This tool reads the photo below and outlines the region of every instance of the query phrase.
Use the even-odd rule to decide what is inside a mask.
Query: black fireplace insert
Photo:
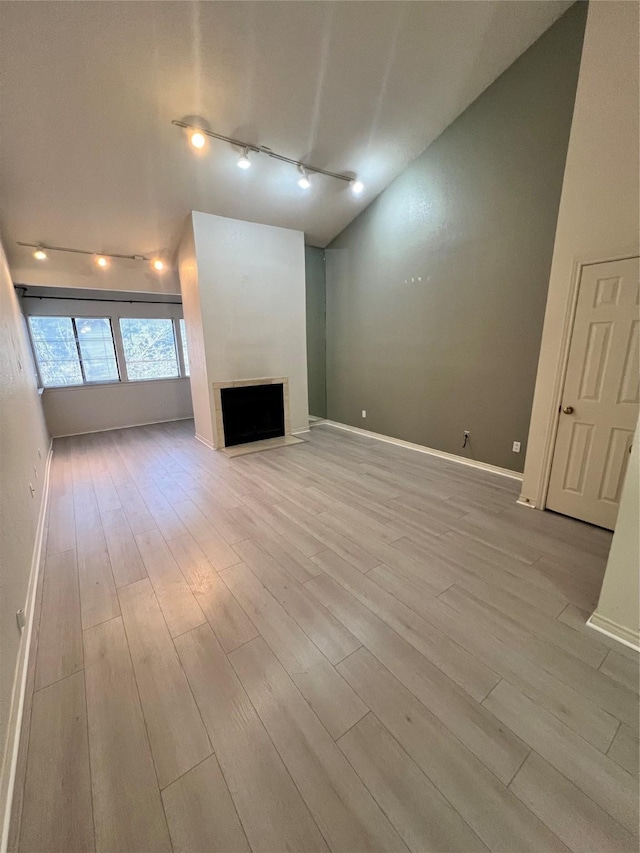
[[[231,446],[285,435],[283,383],[231,387],[221,388],[221,399],[225,446]]]

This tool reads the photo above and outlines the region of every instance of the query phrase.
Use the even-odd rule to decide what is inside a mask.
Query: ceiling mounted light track
[[[48,257],[46,252],[50,251],[92,256],[96,265],[102,269],[108,268],[110,259],[121,259],[137,261],[145,261],[151,264],[152,268],[157,272],[161,272],[165,270],[167,266],[165,261],[159,257],[153,257],[138,255],[130,255],[114,253],[97,253],[94,251],[65,247],[46,245],[40,243],[36,244],[20,241],[16,241],[18,245],[25,247],[34,249],[33,257],[39,260],[44,260]]]
[[[359,195],[364,188],[363,184],[353,176],[329,171],[294,159],[278,153],[265,146],[257,146],[238,139],[214,132],[205,128],[178,120],[173,120],[172,124],[187,131],[190,140],[193,145],[195,137],[200,144],[194,147],[202,148],[204,143],[203,137],[207,137],[221,141],[243,150],[242,154],[238,161],[240,168],[246,169],[250,167],[249,152],[254,152],[258,154],[264,154],[274,159],[291,164],[299,170],[303,171],[307,181],[306,190],[310,185],[308,178],[309,174],[321,174],[345,182],[350,185],[354,194]],[[298,182],[300,185],[301,177]]]

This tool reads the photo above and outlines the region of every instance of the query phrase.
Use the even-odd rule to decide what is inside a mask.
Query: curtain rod
[[[23,289],[25,291],[22,295],[21,299],[40,299],[70,301],[108,302],[131,304],[153,304],[176,305],[182,305],[182,301],[141,300],[105,298],[105,299],[90,297],[78,297],[72,296],[68,297],[60,296],[32,295],[27,294],[24,288],[16,287],[17,290]]]

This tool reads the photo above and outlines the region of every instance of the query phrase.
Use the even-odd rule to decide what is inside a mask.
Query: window
[[[110,317],[28,316],[34,353],[42,386],[48,388],[79,386],[90,384],[120,382],[121,377],[133,381],[175,378],[189,375],[189,363],[184,319],[166,317],[154,318],[118,318],[115,312]],[[178,358],[181,345],[182,361]],[[178,321],[180,334],[178,339]]]
[[[180,327],[180,335],[182,343],[182,348],[184,368],[184,376],[190,376],[188,353],[186,335],[186,331],[185,320],[181,318],[179,321]]]
[[[122,318],[120,323],[128,380],[141,380],[179,377],[179,371],[173,321],[169,319],[146,319]]]
[[[119,381],[119,375],[116,361],[112,331],[110,319],[104,318],[76,318],[74,321],[81,362],[84,372],[85,382],[112,382]]]
[[[36,358],[43,387],[56,387],[92,383],[120,381],[114,347],[111,324],[109,318],[78,318],[47,316],[31,316],[29,320]]]

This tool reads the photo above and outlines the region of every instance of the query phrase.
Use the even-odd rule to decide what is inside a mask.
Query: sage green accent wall
[[[305,246],[306,302],[307,353],[309,413],[319,417],[326,417],[326,328],[325,324],[326,302],[325,271],[324,250]]]
[[[557,217],[587,10],[586,3],[577,3],[549,29],[328,246],[326,253],[327,323],[327,415],[331,419],[518,471],[523,468]],[[463,430],[470,430],[470,445],[463,451]],[[512,442],[521,441],[521,453],[512,452]]]

